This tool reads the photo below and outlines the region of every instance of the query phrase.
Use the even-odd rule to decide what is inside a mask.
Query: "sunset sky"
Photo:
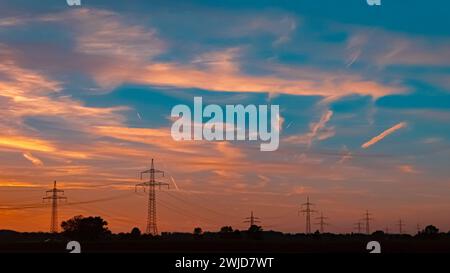
[[[166,171],[165,181],[171,188],[158,191],[158,225],[160,231],[192,231],[195,226],[214,231],[225,225],[240,229],[247,227],[243,220],[252,212],[262,220],[263,228],[291,232],[304,232],[305,220],[297,211],[308,195],[318,211],[329,217],[329,232],[349,232],[367,209],[373,214],[373,229],[396,229],[400,217],[405,224],[404,230],[414,234],[417,225],[433,224],[445,231],[450,230],[450,30],[448,1],[383,1],[380,7],[368,6],[365,0],[213,1],[120,1],[82,0],[82,7],[69,7],[64,0],[0,0],[0,228],[22,231],[48,231],[50,223],[50,208],[41,201],[55,179],[68,198],[68,204],[60,206],[60,221],[76,215],[99,215],[106,219],[112,232],[130,231],[135,225],[145,231],[147,206],[145,193],[140,188],[136,194],[134,184],[140,183],[139,172],[148,168],[153,157],[157,168]],[[202,96],[204,104],[279,104],[282,124],[279,150],[261,153],[258,142],[173,141],[170,133],[172,107],[178,104],[192,105],[194,96]]]

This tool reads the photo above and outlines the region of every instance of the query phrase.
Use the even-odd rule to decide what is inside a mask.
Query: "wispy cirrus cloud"
[[[56,22],[65,24],[75,32],[76,42],[76,49],[81,52],[88,54],[137,60],[149,60],[165,51],[166,46],[164,42],[158,37],[156,29],[135,24],[127,23],[123,16],[111,11],[92,9],[80,9],[72,11],[59,13],[41,17],[37,20],[47,22]]]
[[[324,140],[334,136],[335,135],[335,131],[333,127],[326,127],[327,123],[329,122],[333,115],[333,111],[328,110],[324,113],[323,113],[319,121],[314,123],[310,123],[310,130],[308,133],[301,135],[296,135],[285,138],[285,141],[289,143],[305,144],[309,149],[315,140]]]
[[[444,67],[449,65],[450,61],[450,39],[447,37],[437,37],[431,38],[418,35],[408,35],[401,33],[397,33],[375,28],[352,28],[350,31],[350,37],[347,46],[349,50],[348,63],[350,65],[360,58],[364,61],[376,64],[381,67],[393,65],[416,66],[429,66]]]
[[[406,127],[407,125],[407,123],[405,122],[401,122],[384,131],[380,134],[374,137],[360,146],[365,149],[366,149],[370,147],[383,139],[396,131]]]
[[[108,90],[126,83],[131,83],[162,87],[185,88],[196,88],[210,91],[285,94],[303,96],[321,96],[334,99],[351,94],[369,95],[376,98],[390,94],[404,93],[406,89],[398,84],[389,84],[377,81],[354,72],[346,72],[326,71],[306,66],[301,67],[276,64],[270,61],[260,61],[259,67],[263,72],[258,74],[248,73],[244,68],[247,57],[244,45],[205,51],[187,58],[184,62],[177,61],[165,62],[156,59],[162,55],[168,53],[168,45],[155,28],[132,23],[121,15],[112,11],[91,9],[69,11],[38,17],[34,21],[64,24],[75,37],[75,51],[86,55],[77,57],[77,59],[108,58],[103,62],[96,62],[95,67],[84,68],[103,90]],[[279,44],[288,40],[290,33],[297,28],[298,20],[286,15],[265,18],[261,17],[252,18],[240,31],[255,32],[266,31],[279,36],[274,43]]]
[[[100,70],[93,76],[101,86],[107,86],[111,84],[111,79],[121,79],[126,82],[155,86],[179,88],[196,88],[210,91],[229,92],[241,92],[283,94],[303,96],[319,96],[337,98],[352,94],[369,95],[375,97],[398,93],[402,93],[406,90],[399,86],[392,86],[365,79],[360,76],[352,74],[343,74],[339,75],[306,68],[297,70],[288,67],[274,66],[270,64],[261,64],[267,71],[265,75],[258,76],[246,74],[241,68],[234,54],[226,57],[227,62],[211,63],[204,67],[199,67],[197,63],[191,64],[169,63],[152,63],[131,72],[125,66],[112,66],[105,70]],[[230,50],[226,50],[220,55],[233,54]]]

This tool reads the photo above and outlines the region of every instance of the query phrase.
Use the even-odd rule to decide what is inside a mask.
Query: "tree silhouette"
[[[238,238],[240,235],[238,230],[232,230],[234,229],[230,226],[222,226],[218,234],[220,238],[225,239]]]
[[[378,230],[374,232],[373,231],[372,236],[377,237],[384,237],[386,235],[384,231],[380,230]]]
[[[257,225],[253,225],[249,227],[248,232],[251,233],[259,233],[263,231],[262,227]]]
[[[262,239],[262,232],[263,230],[261,226],[255,225],[251,225],[247,231],[248,237],[252,239],[258,239],[256,240]]]
[[[200,227],[196,227],[195,229],[194,227],[193,235],[194,233],[194,237],[199,238],[202,234],[203,232],[201,228]]]
[[[130,236],[131,235],[132,238],[139,238],[141,236],[141,232],[139,228],[135,227],[131,230]]]
[[[233,232],[233,228],[230,226],[223,226],[222,228],[221,226],[220,233],[229,233]]]
[[[84,217],[80,215],[72,218],[66,221],[62,222],[61,226],[63,230],[63,235],[70,238],[80,240],[88,240],[88,241],[104,239],[112,233],[108,230],[107,225],[108,223],[100,217]]]
[[[422,232],[422,234],[427,235],[437,235],[439,233],[439,229],[432,225],[428,225]]]

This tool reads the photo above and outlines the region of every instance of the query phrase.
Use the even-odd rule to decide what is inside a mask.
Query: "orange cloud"
[[[337,76],[317,71],[303,69],[299,71],[291,69],[288,74],[281,73],[288,70],[279,69],[263,76],[255,76],[247,75],[238,69],[238,63],[233,64],[227,63],[210,63],[207,68],[203,69],[196,66],[172,63],[158,63],[147,65],[143,68],[136,68],[132,72],[123,66],[110,67],[99,71],[94,77],[100,85],[106,87],[111,86],[110,79],[120,79],[124,82],[131,82],[156,86],[168,86],[178,88],[196,88],[213,91],[228,92],[247,92],[315,96],[331,97],[335,98],[352,94],[368,95],[378,97],[390,94],[404,92],[403,88],[396,86],[387,86],[352,75],[341,75]],[[270,64],[267,68],[270,72]]]
[[[85,54],[109,57],[108,65],[96,67],[90,74],[103,89],[111,89],[123,83],[133,83],[167,87],[184,88],[196,88],[213,91],[228,92],[245,92],[279,94],[318,96],[329,98],[335,98],[352,94],[368,95],[378,97],[390,94],[404,92],[404,88],[394,85],[387,85],[366,79],[358,75],[347,73],[326,72],[314,69],[284,66],[267,62],[260,65],[266,71],[265,75],[250,75],[241,70],[241,60],[245,52],[241,47],[234,47],[222,50],[202,53],[194,57],[187,63],[164,63],[155,61],[155,57],[165,52],[166,48],[164,41],[158,37],[156,30],[146,27],[128,24],[119,14],[109,11],[89,9],[82,9],[40,18],[42,20],[65,23],[75,33],[77,50]],[[287,28],[288,32],[277,33],[281,37],[274,43],[278,44],[288,38],[290,31],[296,27],[296,21],[292,18],[287,17],[278,22]],[[254,28],[274,26],[263,19],[258,19],[247,27]],[[121,33],[120,38],[116,33]]]
[[[29,150],[45,152],[53,152],[55,151],[55,147],[51,144],[45,141],[19,136],[1,136],[0,134],[0,146],[2,146],[8,148],[13,148],[23,150]]]
[[[40,159],[34,156],[29,152],[25,152],[27,153],[23,153],[24,158],[25,158],[30,161],[33,165],[38,166],[42,166],[45,164]]]
[[[99,85],[104,89],[110,89],[124,83],[133,83],[167,87],[184,88],[196,88],[213,91],[228,92],[247,92],[315,96],[321,96],[334,99],[351,94],[358,94],[378,97],[390,94],[403,92],[406,90],[400,86],[380,83],[349,72],[327,72],[309,68],[292,67],[269,62],[261,63],[260,67],[265,71],[265,75],[251,75],[241,69],[241,62],[244,52],[242,48],[234,47],[222,50],[203,53],[196,56],[188,63],[178,63],[174,62],[166,63],[155,61],[155,58],[166,51],[166,43],[157,35],[157,31],[152,28],[128,23],[121,15],[111,11],[91,9],[84,9],[43,16],[34,20],[65,24],[74,33],[77,50],[87,55],[105,57],[109,60],[107,65],[99,66],[89,72]],[[289,39],[289,34],[297,25],[295,18],[283,16],[276,24],[264,18],[257,18],[241,29],[266,29],[280,36],[274,43],[278,44]]]
[[[405,122],[401,122],[386,130],[380,134],[376,136],[367,142],[363,144],[362,145],[361,147],[365,149],[366,149],[380,141],[389,135],[393,133],[398,130],[407,126],[407,123]]]

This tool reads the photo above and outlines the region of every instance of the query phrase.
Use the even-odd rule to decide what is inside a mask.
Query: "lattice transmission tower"
[[[156,187],[159,187],[161,190],[161,186],[167,186],[169,189],[169,184],[167,183],[156,181],[156,175],[160,175],[164,178],[164,172],[160,170],[154,169],[154,159],[151,160],[151,168],[140,173],[140,179],[142,180],[144,174],[149,174],[149,178],[148,182],[136,184],[136,188],[141,185],[145,190],[148,186],[148,207],[147,222],[146,233],[153,235],[158,235],[157,221],[156,198]]]
[[[51,201],[52,206],[51,207],[51,215],[50,232],[53,233],[58,233],[59,231],[58,214],[58,204],[59,200],[67,200],[67,197],[60,195],[64,195],[64,191],[57,188],[56,181],[54,181],[53,189],[46,191],[46,195],[47,196],[43,197],[43,201]]]
[[[314,204],[309,202],[309,196],[307,196],[307,202],[302,204],[301,203],[301,208],[298,213],[302,212],[305,214],[306,220],[306,226],[305,230],[306,234],[310,234],[311,232],[311,214],[315,212],[317,212],[311,208]]]

